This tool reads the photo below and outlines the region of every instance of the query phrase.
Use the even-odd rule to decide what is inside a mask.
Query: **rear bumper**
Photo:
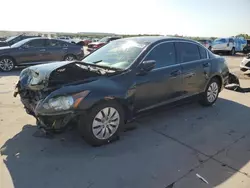
[[[88,52],[92,52],[96,50],[95,48],[88,48],[87,50]]]

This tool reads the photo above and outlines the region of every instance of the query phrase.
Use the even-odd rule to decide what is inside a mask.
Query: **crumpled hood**
[[[28,67],[21,71],[20,76],[20,84],[23,89],[40,90],[46,87],[48,83],[48,80],[52,71],[53,71],[59,68],[68,64],[72,63],[72,61],[61,61],[52,63],[37,65]]]

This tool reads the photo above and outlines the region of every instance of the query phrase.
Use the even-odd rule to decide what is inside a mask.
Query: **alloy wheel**
[[[67,61],[73,61],[75,58],[72,56],[68,56],[64,59]]]
[[[115,108],[111,107],[107,107],[98,112],[93,121],[92,126],[92,131],[95,137],[101,140],[104,140],[110,138],[117,130],[120,124],[120,115],[118,111]]]
[[[208,102],[213,103],[216,99],[218,95],[219,89],[218,84],[216,82],[212,82],[209,87],[207,91],[207,98]]]
[[[7,58],[4,58],[0,60],[0,69],[4,71],[9,71],[13,69],[14,67],[14,63],[11,59]]]

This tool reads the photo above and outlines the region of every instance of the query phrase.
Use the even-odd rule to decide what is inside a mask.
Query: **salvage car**
[[[250,70],[250,53],[245,56],[247,57],[244,57],[240,64],[240,70],[244,72],[247,72],[245,71]]]
[[[0,47],[9,46],[10,46],[20,41],[28,38],[41,37],[41,36],[26,35],[22,34],[23,35],[14,36],[10,37],[4,41],[0,41]]]
[[[66,60],[68,61],[76,59],[81,60],[84,56],[84,49],[80,46],[63,41],[55,39],[51,39],[39,37],[37,38],[33,38],[25,39],[9,47],[0,47],[0,71],[4,71],[7,72],[13,70],[15,66],[21,66],[37,64],[42,63],[48,63],[52,61],[61,61]]]
[[[92,52],[103,46],[108,43],[114,40],[121,39],[121,37],[119,36],[113,36],[111,37],[105,37],[96,42],[89,43],[88,46],[87,51]]]
[[[229,70],[225,58],[215,55],[199,43],[192,40],[179,38],[157,37],[135,37],[113,41],[85,57],[82,61],[60,62],[56,62],[49,64],[32,66],[25,69],[21,72],[14,96],[19,95],[27,113],[35,117],[38,123],[38,127],[47,133],[63,130],[71,125],[72,121],[77,122],[79,129],[87,143],[95,146],[99,146],[110,142],[116,138],[121,131],[126,127],[125,123],[134,119],[136,115],[144,111],[173,102],[178,102],[194,95],[200,103],[205,106],[212,106],[216,101],[220,92],[228,81],[229,77]]]

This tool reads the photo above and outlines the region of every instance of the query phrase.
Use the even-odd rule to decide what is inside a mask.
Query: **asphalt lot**
[[[19,99],[12,96],[14,86],[18,78],[20,70],[9,73],[0,73],[0,145],[1,149],[0,164],[0,188],[45,188],[156,188],[208,188],[212,187],[239,188],[250,187],[250,124],[250,93],[243,93],[227,90],[223,90],[217,102],[213,107],[205,108],[195,103],[187,104],[172,108],[163,108],[155,110],[131,123],[136,129],[122,133],[120,140],[109,145],[96,148],[88,146],[81,138],[76,130],[57,135],[53,139],[39,138],[32,136],[36,131],[35,120],[25,113]],[[241,86],[246,89],[250,89],[250,77],[241,73],[238,66],[243,56],[239,55],[233,57],[226,57],[231,71],[237,74],[240,78]]]

